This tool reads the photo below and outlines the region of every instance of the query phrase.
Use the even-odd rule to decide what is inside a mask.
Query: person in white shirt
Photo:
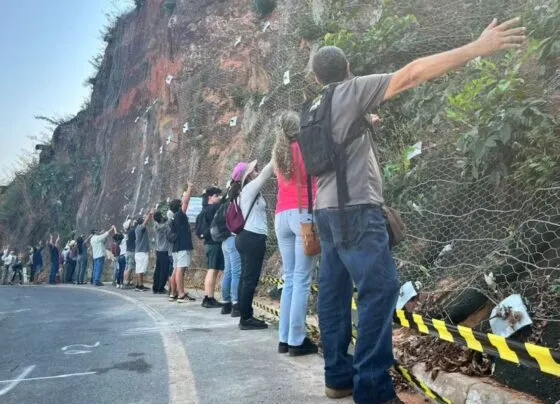
[[[10,267],[12,264],[12,256],[10,253],[10,249],[9,251],[10,246],[9,246],[5,248],[4,249],[2,257],[2,270],[0,270],[0,284],[5,285],[8,283],[9,275],[10,271]]]
[[[103,283],[101,282],[101,278],[104,266],[105,256],[106,256],[105,249],[105,243],[108,236],[116,231],[116,227],[114,225],[107,231],[96,234],[93,230],[90,242],[92,248],[93,264],[93,284],[96,286],[103,286]]]
[[[265,255],[268,227],[266,209],[266,202],[261,193],[261,189],[273,173],[272,163],[268,163],[259,175],[257,168],[257,160],[250,163],[240,162],[234,169],[232,177],[233,183],[230,192],[235,199],[240,187],[239,204],[245,221],[244,228],[236,238],[235,244],[241,258],[241,275],[239,287],[239,309],[241,316],[239,326],[240,330],[249,330],[264,329],[269,327],[264,321],[254,318],[252,304],[254,293],[259,280]]]

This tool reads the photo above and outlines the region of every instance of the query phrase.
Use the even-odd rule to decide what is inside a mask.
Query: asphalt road
[[[160,403],[168,402],[168,378],[164,348],[159,334],[132,334],[127,331],[133,328],[153,326],[154,320],[144,311],[121,297],[98,292],[87,288],[82,289],[52,286],[0,287],[0,403],[7,403]]]
[[[277,331],[273,326],[267,330],[243,331],[238,330],[238,319],[220,313],[220,309],[205,309],[200,306],[200,295],[197,302],[182,304],[168,302],[165,295],[114,289],[111,285],[100,288],[59,285],[47,286],[0,287],[0,403],[112,403],[165,403],[176,404],[199,403],[206,404],[229,403],[330,403],[324,395],[323,361],[319,354],[295,358],[277,353]],[[408,404],[424,402],[414,395],[401,397]],[[341,404],[354,402],[350,398],[336,401]]]

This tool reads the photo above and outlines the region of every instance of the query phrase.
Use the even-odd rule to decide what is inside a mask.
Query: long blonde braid
[[[293,111],[286,110],[279,113],[276,119],[273,130],[275,137],[275,143],[273,149],[273,164],[276,171],[286,178],[291,178],[293,171],[291,143],[296,140],[296,137],[299,132],[300,124],[299,114]]]

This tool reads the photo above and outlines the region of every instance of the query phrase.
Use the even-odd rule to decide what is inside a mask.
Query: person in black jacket
[[[205,279],[205,296],[202,303],[202,307],[209,308],[218,308],[223,306],[215,299],[214,294],[216,279],[218,271],[224,271],[224,258],[221,246],[221,242],[217,242],[213,241],[210,231],[211,223],[217,210],[219,209],[222,196],[222,189],[215,187],[209,187],[205,192],[203,197],[208,200],[200,213],[197,222],[197,236],[204,241],[204,248],[207,260],[208,270]]]

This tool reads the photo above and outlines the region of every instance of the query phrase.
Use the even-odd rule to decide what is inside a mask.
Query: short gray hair
[[[317,51],[312,60],[312,69],[318,80],[323,84],[328,84],[345,80],[348,75],[348,61],[342,49],[335,46],[324,46]]]

